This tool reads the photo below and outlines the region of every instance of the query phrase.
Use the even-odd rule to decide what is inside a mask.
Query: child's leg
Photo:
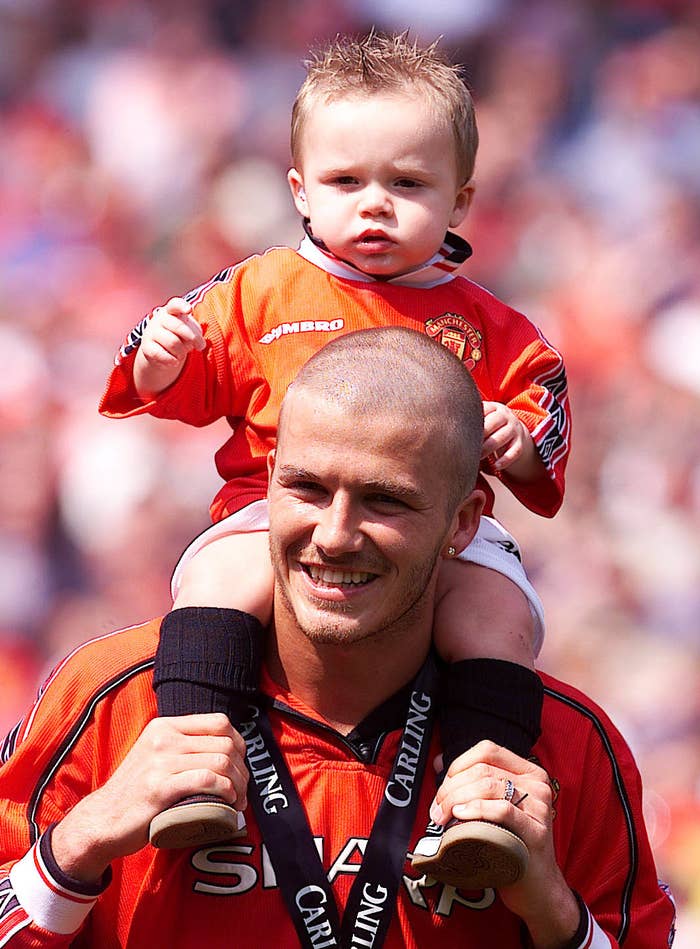
[[[512,580],[495,570],[473,563],[449,560],[442,563],[434,628],[436,649],[449,664],[441,721],[445,771],[457,756],[483,739],[491,740],[527,758],[539,735],[543,692],[541,681],[534,671],[534,659],[539,638],[529,600]],[[506,885],[518,879],[527,864],[527,850],[522,842],[505,828],[473,822],[451,827],[443,836],[436,853],[414,858],[415,867],[442,881],[473,889]]]
[[[261,530],[256,532],[227,534],[218,538],[200,549],[183,570],[173,608],[178,609],[188,607],[220,607],[240,610],[256,617],[263,626],[267,626],[271,617],[272,608],[273,572],[269,554],[269,533]]]
[[[459,561],[445,561],[441,568],[440,588],[442,593],[435,612],[434,639],[438,653],[450,664],[447,671],[447,690],[443,726],[443,747],[446,769],[459,754],[486,738],[506,747],[523,757],[528,757],[539,735],[542,698],[542,683],[534,671],[535,646],[534,621],[528,601],[522,591],[503,574],[477,564]]]
[[[173,610],[162,621],[154,674],[154,683],[160,716],[178,715],[216,711],[225,713],[235,726],[247,718],[249,699],[257,690],[264,643],[264,631],[271,615],[273,579],[266,530],[254,533],[224,535],[202,548],[185,566]],[[199,845],[231,838],[243,823],[234,809],[219,799],[207,797],[182,801],[158,815],[151,824],[150,839],[155,846],[170,848]]]

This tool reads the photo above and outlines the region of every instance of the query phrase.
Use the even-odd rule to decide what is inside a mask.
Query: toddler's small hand
[[[530,438],[529,432],[523,423],[513,411],[506,405],[496,402],[483,401],[484,419],[484,442],[482,448],[482,460],[494,455],[493,468],[497,471],[507,469],[522,457]]]
[[[170,364],[174,361],[178,363],[183,362],[189,352],[195,350],[201,351],[207,346],[200,326],[193,315],[192,306],[182,298],[174,297],[165,306],[156,308],[145,329],[142,346],[147,345],[143,355],[148,359],[164,364]]]

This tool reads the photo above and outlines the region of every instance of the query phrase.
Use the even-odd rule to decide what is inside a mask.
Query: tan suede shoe
[[[221,842],[235,838],[246,832],[244,815],[217,797],[208,795],[199,795],[186,798],[157,815],[151,822],[149,830],[149,840],[153,846],[163,849],[178,849]]]
[[[522,840],[514,833],[498,825],[481,821],[452,821],[440,836],[425,836],[419,841],[414,850],[412,865],[419,872],[439,881],[464,889],[500,888],[516,883],[525,872],[529,857],[528,849]]]

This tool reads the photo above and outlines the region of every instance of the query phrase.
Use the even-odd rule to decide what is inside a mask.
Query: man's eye
[[[321,486],[314,482],[304,481],[292,482],[288,487],[293,490],[299,493],[309,493],[321,491]]]
[[[404,501],[395,496],[386,494],[377,494],[372,496],[372,502],[375,504],[387,507],[402,508],[406,506]]]

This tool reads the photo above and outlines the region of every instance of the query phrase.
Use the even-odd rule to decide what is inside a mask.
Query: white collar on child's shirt
[[[307,222],[304,221],[305,236],[300,244],[297,252],[311,263],[339,278],[368,283],[382,283],[428,289],[450,281],[454,278],[456,269],[472,255],[472,248],[464,239],[449,231],[437,253],[427,261],[409,272],[393,278],[379,278],[364,273],[357,268],[332,254],[323,243],[314,237]]]

